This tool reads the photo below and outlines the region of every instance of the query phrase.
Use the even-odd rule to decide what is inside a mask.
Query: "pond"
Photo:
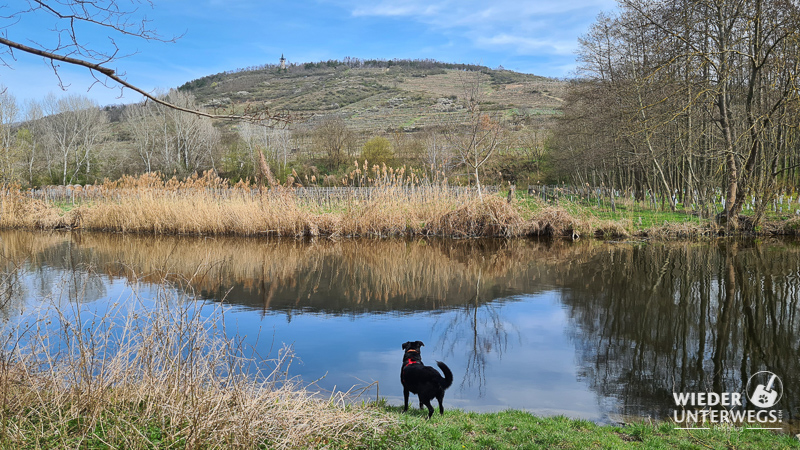
[[[137,236],[79,233],[0,232],[3,279],[1,319],[15,323],[58,286],[83,305],[101,305],[122,300],[130,289],[167,279],[191,295],[224,308],[228,331],[250,339],[261,355],[273,354],[285,343],[297,356],[289,372],[325,390],[371,385],[365,397],[385,397],[390,404],[402,405],[402,389],[399,378],[403,341],[423,340],[422,358],[429,366],[444,360],[456,378],[445,397],[445,406],[477,411],[524,409],[543,416],[560,414],[605,423],[642,417],[668,420],[677,410],[673,392],[747,392],[749,378],[764,370],[780,376],[780,428],[796,430],[800,382],[800,247],[795,240],[683,242],[417,239],[299,240]],[[756,408],[745,400],[745,409]]]

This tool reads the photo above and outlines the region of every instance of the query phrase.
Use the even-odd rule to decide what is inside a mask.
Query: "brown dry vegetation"
[[[37,230],[70,229],[163,235],[244,236],[306,236],[347,237],[370,236],[522,237],[531,236],[627,238],[631,236],[665,239],[717,236],[722,230],[712,221],[690,221],[664,216],[662,224],[644,228],[633,223],[632,216],[614,219],[598,217],[597,210],[563,200],[547,203],[535,197],[516,198],[509,202],[502,195],[488,195],[482,201],[474,191],[420,178],[415,171],[362,165],[335,182],[346,189],[316,188],[301,192],[297,190],[299,179],[292,177],[282,187],[275,182],[268,188],[256,189],[244,181],[233,185],[211,172],[181,181],[174,178],[165,181],[157,174],[128,177],[94,186],[74,187],[74,201],[42,201],[13,186],[0,190],[0,228]],[[743,232],[772,235],[797,234],[800,225],[795,220],[767,222],[761,228],[743,228]]]
[[[156,175],[144,175],[138,178],[126,177],[118,181],[84,188],[87,201],[65,212],[54,205],[30,198],[17,189],[5,189],[0,199],[0,228],[49,229],[66,228],[131,233],[256,236],[366,236],[421,235],[472,237],[517,237],[522,236],[587,234],[593,232],[590,222],[575,219],[562,211],[546,208],[537,213],[497,196],[489,196],[482,200],[470,190],[453,191],[446,184],[428,183],[424,187],[414,174],[406,174],[404,169],[396,170],[384,168],[356,169],[343,183],[367,182],[374,187],[371,197],[362,199],[344,198],[333,202],[299,198],[291,187],[274,186],[270,189],[255,191],[243,182],[233,186],[211,173],[181,181],[174,179],[164,181]]]

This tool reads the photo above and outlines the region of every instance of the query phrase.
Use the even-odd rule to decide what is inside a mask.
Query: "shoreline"
[[[384,237],[507,238],[542,237],[576,239],[590,237],[604,239],[614,238],[674,239],[714,238],[726,235],[725,229],[709,219],[700,219],[686,212],[637,211],[633,210],[613,214],[591,207],[563,201],[556,206],[519,194],[511,201],[496,194],[487,194],[482,199],[468,191],[454,191],[445,186],[416,187],[411,194],[404,188],[391,185],[376,188],[371,197],[362,199],[347,198],[330,201],[318,201],[299,198],[292,189],[278,188],[254,195],[251,190],[228,190],[223,197],[201,184],[177,187],[165,185],[140,186],[136,180],[133,185],[120,188],[100,188],[102,195],[85,202],[67,204],[30,198],[20,191],[5,191],[0,197],[0,229],[71,230],[159,235],[303,237],[351,238],[360,237]],[[727,235],[736,237],[797,236],[800,232],[800,216],[787,219],[765,221],[754,230],[752,226]]]

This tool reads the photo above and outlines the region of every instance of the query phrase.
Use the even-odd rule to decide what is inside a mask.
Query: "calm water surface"
[[[378,382],[365,396],[385,396],[392,405],[403,403],[399,374],[403,341],[422,340],[424,362],[445,361],[455,374],[455,382],[446,395],[445,406],[485,412],[516,408],[546,415],[563,414],[607,423],[625,415],[667,418],[675,407],[671,392],[742,392],[750,376],[763,369],[780,375],[785,392],[778,405],[788,422],[800,415],[800,318],[800,247],[796,241],[630,242],[495,240],[274,240],[0,232],[5,284],[0,315],[10,324],[60,288],[73,300],[92,306],[123,300],[133,285],[147,296],[147,284],[166,278],[207,302],[223,304],[229,328],[256,344],[261,355],[274,354],[282,344],[291,345],[299,359],[291,367],[291,373],[324,389],[341,389]]]

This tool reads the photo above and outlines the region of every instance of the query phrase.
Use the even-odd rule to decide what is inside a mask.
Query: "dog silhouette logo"
[[[771,372],[767,371],[760,371],[755,374],[748,380],[746,392],[751,403],[757,407],[762,408],[770,408],[778,403],[782,395],[783,387],[782,382],[778,376]]]

